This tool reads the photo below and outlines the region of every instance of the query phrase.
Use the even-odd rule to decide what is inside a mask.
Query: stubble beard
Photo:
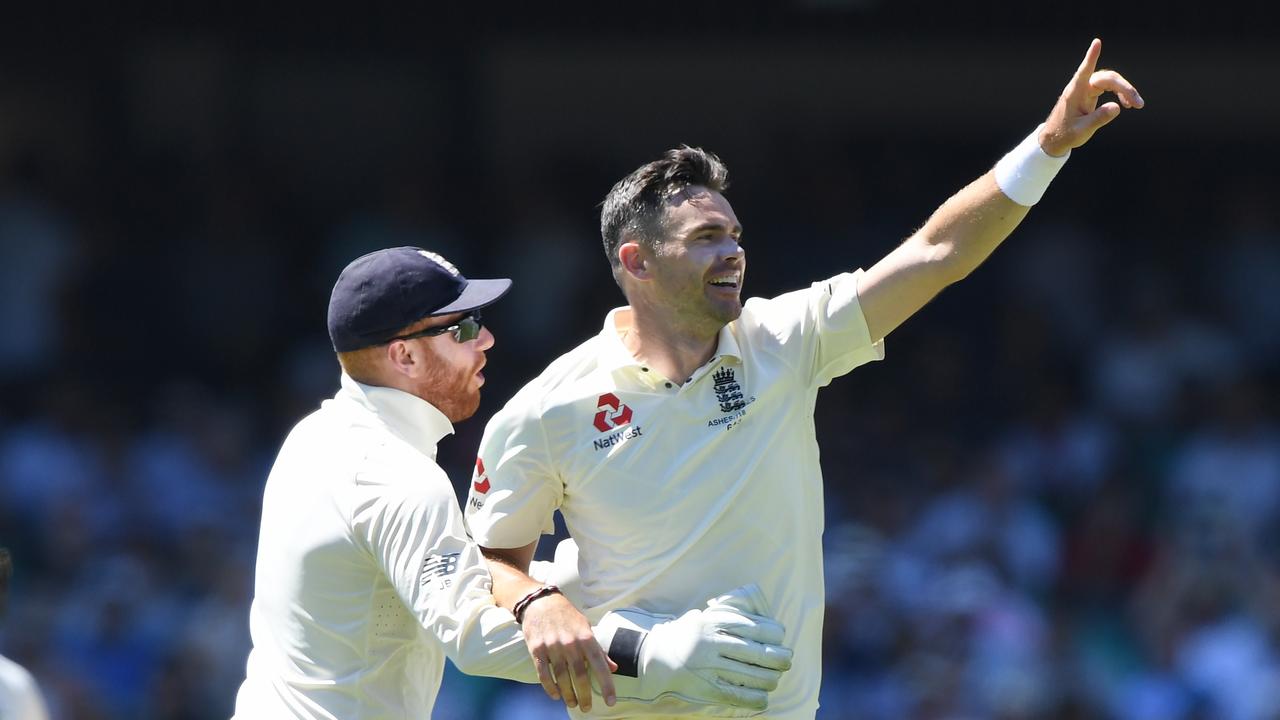
[[[422,379],[423,397],[444,414],[453,424],[471,417],[478,409],[480,401],[480,390],[471,387],[476,368],[460,368],[453,365],[445,358],[432,350],[435,360],[429,373]]]
[[[740,316],[743,308],[740,298],[733,302],[711,302],[711,312],[722,326],[726,325],[735,320]]]
[[[688,307],[692,315],[709,328],[713,326],[717,332],[722,328],[737,319],[742,313],[742,304],[740,298],[733,301],[709,297],[703,294],[696,303],[690,303]]]

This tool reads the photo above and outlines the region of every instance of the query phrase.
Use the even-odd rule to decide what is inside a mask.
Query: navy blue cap
[[[437,254],[415,247],[398,247],[375,251],[354,260],[341,273],[332,291],[328,311],[328,330],[335,352],[347,352],[386,342],[406,326],[428,317],[468,311],[484,307],[498,300],[511,288],[510,279],[468,280],[449,262]]]

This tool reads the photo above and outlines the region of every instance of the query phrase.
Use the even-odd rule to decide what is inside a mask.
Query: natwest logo
[[[607,432],[618,427],[630,424],[632,417],[632,411],[629,406],[624,404],[612,393],[605,393],[598,397],[598,411],[595,415],[593,423],[596,429],[602,432]]]
[[[484,494],[488,492],[490,488],[490,482],[485,470],[482,460],[478,457],[476,461],[475,478],[473,481],[473,489],[480,494]]]

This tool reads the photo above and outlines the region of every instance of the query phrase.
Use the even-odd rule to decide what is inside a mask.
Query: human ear
[[[617,251],[621,266],[626,273],[638,279],[647,279],[650,275],[646,260],[644,248],[638,242],[625,242],[620,244]]]
[[[406,376],[412,377],[416,360],[409,342],[403,341],[394,341],[388,344],[385,355],[389,365],[396,373]]]

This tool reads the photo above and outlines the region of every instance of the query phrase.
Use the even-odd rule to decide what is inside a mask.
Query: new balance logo
[[[430,555],[424,560],[420,578],[420,585],[424,585],[434,578],[444,578],[456,572],[459,558],[461,552],[455,552],[438,555]],[[442,587],[448,587],[448,581],[442,579]]]

